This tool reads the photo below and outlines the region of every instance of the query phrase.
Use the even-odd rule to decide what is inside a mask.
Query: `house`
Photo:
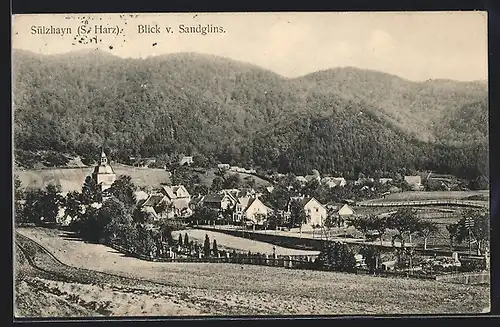
[[[182,156],[179,161],[179,165],[182,166],[186,165],[189,166],[193,164],[193,157],[191,156]]]
[[[99,164],[95,166],[95,167],[91,176],[95,183],[100,187],[102,191],[110,188],[116,179],[116,175],[112,167],[108,164],[108,160],[106,154],[102,150]]]
[[[270,193],[268,194],[272,193],[274,191],[274,187],[273,186],[269,186],[264,189],[268,192],[266,193]]]
[[[397,193],[402,191],[402,189],[395,186],[391,186],[388,191],[391,193]]]
[[[212,193],[205,196],[202,202],[204,207],[205,206],[212,209],[222,211],[220,210],[225,210],[233,208],[236,204],[237,200],[228,192],[221,192],[219,193]]]
[[[355,181],[355,185],[364,185],[370,183],[374,183],[375,181],[375,179],[373,178],[359,177],[357,181]]]
[[[259,225],[263,225],[267,218],[267,216],[271,214],[273,210],[267,206],[258,198],[243,197],[238,199],[235,207],[235,211],[233,214],[233,220],[236,222],[246,221],[248,223]]]
[[[336,205],[332,204],[328,204],[324,206],[327,208],[327,211],[334,215],[337,219],[336,220],[338,224],[338,227],[346,227],[346,223],[348,219],[354,215],[355,215],[355,213],[351,206],[347,204]]]
[[[355,215],[355,213],[353,209],[347,204],[345,204],[338,210],[337,214],[344,220]]]
[[[422,179],[421,181],[421,176],[417,175],[413,176],[404,176],[404,181],[410,186],[412,190],[416,191],[423,190]]]
[[[204,197],[206,196],[200,194],[199,195],[193,196],[189,204],[189,208],[194,211],[197,208],[201,205],[202,205]]]
[[[157,192],[165,197],[164,201],[168,204],[170,212],[168,216],[178,216],[185,217],[191,215],[192,211],[189,205],[191,200],[191,196],[187,190],[183,185],[176,185],[170,186],[166,185],[162,185]]]
[[[230,165],[228,164],[221,163],[216,166],[220,169],[230,169]]]
[[[393,179],[391,178],[379,178],[379,180],[378,180],[381,185],[382,185],[393,182]]]
[[[142,200],[146,200],[149,196],[150,195],[146,192],[141,190],[139,191],[134,192],[135,197],[137,202],[141,201]]]
[[[310,181],[315,180],[319,182],[321,181],[321,180],[320,176],[312,175],[306,175],[305,178],[307,182],[312,182]]]
[[[307,222],[302,226],[304,227],[323,226],[327,216],[327,209],[318,201],[312,197],[294,197],[289,200],[294,201],[299,201],[300,205],[303,207],[305,212],[307,216]]]
[[[145,213],[152,216],[153,219],[155,220],[161,217],[168,217],[173,215],[168,208],[168,201],[163,194],[156,193],[150,195],[145,199],[139,200],[138,207]]]
[[[303,176],[296,176],[296,179],[299,183],[304,184],[305,184],[309,181]]]
[[[347,184],[346,180],[342,177],[325,177],[321,179],[321,184],[331,188],[333,187],[340,186],[342,187],[346,185]]]

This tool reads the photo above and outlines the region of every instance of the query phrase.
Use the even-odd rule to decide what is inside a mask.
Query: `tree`
[[[178,244],[181,248],[183,245],[183,241],[182,236],[179,232],[178,240]]]
[[[284,222],[283,219],[283,215],[276,212],[271,212],[267,217],[267,224],[268,228],[272,228],[270,229],[277,228],[278,226],[282,226]]]
[[[356,261],[353,253],[347,244],[339,242],[328,242],[323,250],[321,251],[316,260],[315,263],[320,266],[328,267],[333,270],[340,271],[351,272],[355,269]]]
[[[222,187],[225,189],[234,189],[239,188],[242,182],[239,174],[231,174],[225,178],[222,184]]]
[[[23,207],[21,201],[23,201],[25,196],[24,190],[23,190],[21,186],[21,182],[18,176],[16,175],[14,179],[14,211],[15,221],[16,223],[20,223],[24,222]]]
[[[215,256],[217,256],[218,252],[218,247],[217,242],[214,238],[213,242],[213,246],[212,251]]]
[[[453,250],[453,241],[456,237],[459,227],[460,226],[456,223],[454,223],[446,226],[447,231],[449,232],[450,250]]]
[[[417,217],[414,209],[410,208],[402,208],[390,216],[388,220],[388,228],[397,230],[400,240],[401,238],[402,246],[404,243],[404,235],[407,234],[409,235],[409,240],[411,243],[411,235],[416,232],[417,232],[420,225],[420,221]]]
[[[130,176],[126,175],[120,175],[115,181],[108,190],[107,190],[109,194],[113,196],[122,202],[128,210],[132,211],[136,204],[136,200],[134,192],[135,192],[136,188],[132,181]]]
[[[364,257],[365,264],[367,265],[370,273],[375,273],[378,268],[379,268],[380,256],[380,250],[374,246],[366,245],[368,246],[362,246],[359,253]]]
[[[426,220],[420,221],[418,234],[424,238],[424,250],[427,250],[427,241],[430,236],[435,233],[439,230],[436,223]]]
[[[37,225],[41,224],[41,219],[43,215],[43,206],[42,199],[44,195],[44,191],[37,189],[28,189],[25,194],[25,203],[23,207],[23,213],[22,215],[25,222],[33,223]]]
[[[190,243],[189,238],[187,233],[185,233],[184,238],[184,243],[183,243],[185,247],[188,247]]]
[[[210,240],[208,234],[206,234],[205,237],[203,249],[203,252],[205,256],[209,256],[211,251],[210,250]]]
[[[292,200],[290,204],[290,215],[289,226],[290,228],[297,227],[302,227],[303,224],[307,222],[308,217],[300,201],[296,200]]]
[[[194,212],[192,216],[191,215],[191,220],[195,221],[199,220],[200,221],[207,221],[211,222],[216,221],[219,215],[219,213],[215,210],[211,208],[204,206],[199,206]]]
[[[85,205],[89,205],[95,202],[99,202],[98,203],[102,202],[102,192],[100,187],[96,184],[94,180],[91,176],[87,176],[84,182],[84,184],[82,188],[81,197],[81,203]]]
[[[371,225],[373,229],[377,232],[380,238],[380,243],[382,246],[383,242],[383,236],[390,225],[389,220],[386,216],[380,217],[379,217],[375,215],[371,215]]]
[[[44,192],[41,200],[43,213],[43,220],[50,222],[56,222],[57,217],[59,213],[60,208],[64,205],[64,199],[60,193],[60,187],[52,184],[48,184]]]
[[[213,179],[210,190],[211,189],[214,192],[219,192],[221,189],[222,191],[224,181],[222,177],[217,176]]]
[[[96,231],[100,234],[100,238],[96,236],[102,243],[106,244],[113,243],[117,238],[121,229],[126,225],[130,225],[133,221],[130,213],[122,202],[118,198],[112,197],[103,202],[102,206],[99,210],[98,215],[98,227],[102,228],[102,231]]]
[[[82,214],[81,202],[81,198],[82,196],[80,192],[76,191],[71,191],[66,195],[65,208],[65,215],[70,217],[73,219],[71,220],[79,219]]]

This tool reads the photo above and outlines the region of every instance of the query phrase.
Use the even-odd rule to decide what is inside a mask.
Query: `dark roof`
[[[143,206],[150,206],[154,207],[158,205],[162,200],[165,197],[162,195],[158,195],[154,194],[156,195],[151,195],[143,204]]]
[[[223,194],[209,194],[204,197],[203,202],[221,202],[224,198],[227,195]]]

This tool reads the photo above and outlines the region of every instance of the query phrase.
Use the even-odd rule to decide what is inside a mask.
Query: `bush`
[[[486,260],[482,259],[483,260],[471,259],[459,259],[459,260],[461,264],[460,271],[465,272],[477,272],[484,271],[486,268]]]
[[[321,251],[318,257],[315,262],[318,266],[337,271],[353,272],[355,269],[356,261],[353,253],[347,244],[339,242],[333,242],[327,244],[325,248]]]

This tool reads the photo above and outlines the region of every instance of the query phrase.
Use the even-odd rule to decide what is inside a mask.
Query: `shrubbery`
[[[321,251],[318,257],[315,262],[316,266],[322,267],[333,270],[338,271],[351,272],[355,271],[356,262],[353,251],[349,247],[347,244],[339,242],[331,242],[326,244],[325,248]]]

